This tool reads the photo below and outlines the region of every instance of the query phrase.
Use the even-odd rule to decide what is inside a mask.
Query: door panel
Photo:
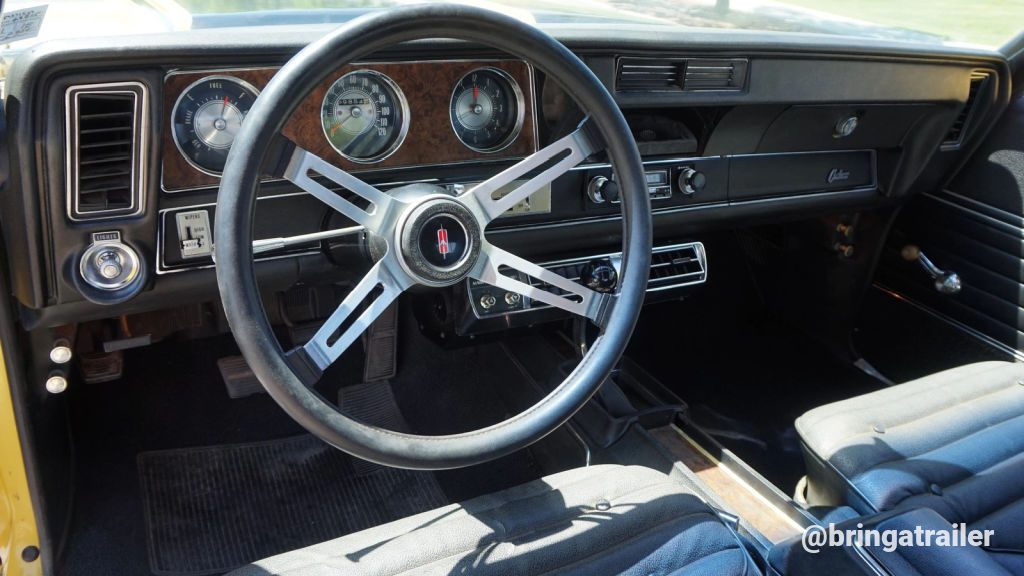
[[[920,195],[908,204],[898,218],[886,246],[877,278],[879,284],[926,306],[1015,350],[1024,350],[1024,189],[1024,100],[1018,99],[1009,105],[1000,119],[964,168],[945,189]],[[939,268],[958,272],[964,285],[961,293],[951,296],[936,292],[930,279],[916,262],[906,262],[900,255],[901,248],[908,244],[917,245]]]

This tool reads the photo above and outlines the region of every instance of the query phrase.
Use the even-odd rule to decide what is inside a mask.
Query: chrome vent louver
[[[702,244],[696,243],[652,251],[651,269],[648,285],[648,291],[656,291],[691,284],[703,282],[706,278],[706,262]]]
[[[682,90],[682,71],[685,66],[685,60],[680,60],[649,58],[629,58],[619,58],[617,70],[616,85],[617,91],[677,91]]]
[[[714,91],[742,91],[746,85],[748,63],[747,59],[671,58],[622,57],[618,59],[616,71],[616,91],[623,92],[677,91],[687,92]]]
[[[748,63],[745,59],[687,59],[683,83],[683,90],[688,92],[701,91],[742,91],[745,87]]]
[[[955,149],[960,146],[972,119],[972,115],[976,107],[978,98],[991,77],[990,73],[978,71],[972,74],[970,81],[970,85],[968,97],[964,105],[942,143],[942,149]]]
[[[702,242],[656,247],[652,250],[651,265],[647,291],[652,292],[671,289],[704,282],[707,277],[706,256]],[[544,267],[570,280],[579,281],[584,267],[592,258],[557,261],[543,264]],[[529,277],[528,282],[533,286],[565,297],[566,291]],[[610,258],[618,269],[619,254],[603,256]],[[547,306],[537,302],[533,307],[537,308]]]
[[[87,220],[141,214],[143,207],[143,196],[146,120],[146,94],[144,86],[138,83],[121,83],[71,87],[66,94],[67,173],[68,215],[73,220]]]

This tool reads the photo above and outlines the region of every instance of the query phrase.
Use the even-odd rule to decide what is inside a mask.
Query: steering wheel
[[[355,456],[387,466],[417,469],[447,469],[483,463],[530,445],[565,423],[598,389],[623,354],[643,303],[650,263],[651,237],[650,206],[641,159],[624,118],[608,91],[582,61],[552,37],[534,27],[499,13],[467,5],[410,5],[357,18],[300,51],[279,70],[258,97],[236,137],[223,171],[216,210],[215,248],[217,280],[227,320],[246,361],[273,399],[298,423],[328,443]],[[302,99],[338,68],[393,44],[429,38],[450,38],[494,47],[526,61],[560,84],[589,116],[575,131],[455,197],[441,188],[418,185],[385,193],[282,137],[281,130]],[[417,285],[438,288],[455,284],[473,278],[585,317],[596,324],[601,331],[576,369],[546,397],[522,413],[487,428],[446,436],[410,435],[367,425],[348,417],[313,389],[320,376],[403,291]],[[285,353],[274,335],[258,291],[253,260],[253,219],[260,177],[267,174],[284,177],[356,223],[387,246],[383,254],[308,343]],[[596,152],[606,148],[620,188],[623,240],[619,287],[614,294],[598,293],[489,243],[483,231],[491,221]],[[439,266],[423,248],[439,222],[466,231],[466,243],[450,248],[455,265]],[[356,197],[353,203],[319,183],[326,178]],[[496,200],[492,193],[525,178],[525,182]],[[524,275],[560,290],[556,293],[520,280]]]

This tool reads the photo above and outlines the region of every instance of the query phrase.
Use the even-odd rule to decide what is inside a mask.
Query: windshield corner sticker
[[[10,11],[3,14],[0,20],[0,45],[37,36],[41,27],[48,5],[43,5]]]

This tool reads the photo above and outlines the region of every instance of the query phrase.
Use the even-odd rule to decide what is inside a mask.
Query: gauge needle
[[[223,100],[223,104],[221,113],[221,117],[224,117],[229,101],[229,97],[225,96]]]
[[[330,135],[333,136],[336,131],[349,119],[353,116],[350,115],[349,116],[339,122],[335,122],[337,123],[332,127],[330,131]]]
[[[472,103],[474,107],[477,105],[479,92],[478,86],[474,84],[473,87],[473,101]]]

